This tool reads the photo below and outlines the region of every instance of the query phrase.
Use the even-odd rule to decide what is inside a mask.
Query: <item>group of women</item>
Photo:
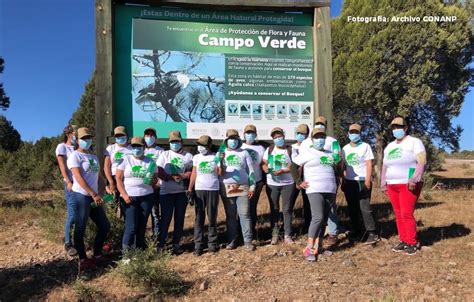
[[[225,211],[228,242],[225,248],[230,250],[238,247],[240,232],[246,249],[253,252],[257,236],[257,205],[264,186],[270,203],[271,244],[277,244],[281,239],[286,244],[294,244],[292,224],[294,202],[301,191],[303,197],[307,243],[303,253],[307,261],[315,261],[323,249],[323,237],[328,226],[327,245],[335,244],[338,230],[338,219],[335,205],[336,193],[339,186],[346,196],[351,224],[350,238],[374,245],[379,239],[370,204],[372,185],[372,161],[374,157],[370,145],[361,140],[362,127],[355,123],[348,128],[349,143],[340,149],[338,141],[326,134],[326,118],[319,117],[312,132],[305,123],[296,127],[296,143],[288,146],[283,129],[276,127],[271,131],[272,144],[266,148],[257,140],[257,128],[253,125],[245,126],[242,139],[237,129],[228,129],[225,139],[217,151],[210,136],[204,135],[195,141],[198,153],[194,156],[183,149],[183,140],[179,131],[171,131],[168,136],[169,150],[164,150],[156,145],[156,129],[147,128],[142,136],[129,139],[125,128],[120,125],[114,129],[115,144],[109,145],[105,153],[104,168],[107,184],[104,189],[110,194],[114,194],[122,209],[125,227],[122,244],[123,250],[146,247],[145,232],[148,219],[152,215],[153,233],[159,251],[164,249],[168,238],[168,230],[173,217],[174,223],[172,250],[174,254],[182,253],[181,241],[187,204],[193,204],[195,208],[194,237],[195,255],[200,256],[206,248],[211,253],[218,252],[217,227],[218,202],[222,200]],[[102,249],[109,230],[109,223],[103,207],[102,184],[98,157],[91,151],[92,137],[89,129],[69,126],[65,128],[65,142],[58,145],[56,153],[64,182],[64,188],[68,212],[65,228],[65,247],[69,255],[78,254],[82,268],[92,268],[102,257]],[[413,215],[415,204],[421,191],[426,155],[422,141],[409,135],[406,120],[398,116],[390,124],[395,139],[384,150],[380,189],[386,191],[394,209],[400,241],[392,250],[412,255],[419,249],[416,234],[416,223]],[[92,258],[87,258],[84,246],[84,233],[89,216],[98,227]],[[280,233],[280,202],[283,214],[283,237]],[[206,239],[204,228],[207,215],[208,233]],[[74,223],[74,235],[71,241],[70,230]]]

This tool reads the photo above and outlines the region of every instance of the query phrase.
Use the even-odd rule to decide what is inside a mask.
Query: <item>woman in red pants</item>
[[[415,254],[419,248],[416,231],[416,222],[414,216],[415,205],[421,192],[422,186],[422,177],[426,162],[426,153],[425,148],[420,139],[411,136],[407,134],[408,128],[405,119],[401,117],[396,117],[390,124],[395,141],[390,142],[384,151],[381,181],[381,188],[386,191],[394,210],[400,243],[391,249],[396,252],[403,252],[409,255]]]

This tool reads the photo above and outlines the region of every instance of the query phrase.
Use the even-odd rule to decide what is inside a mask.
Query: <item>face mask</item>
[[[227,146],[231,149],[236,149],[238,147],[239,141],[236,139],[228,139],[227,144]]]
[[[180,150],[182,146],[181,142],[171,142],[170,144],[170,148],[171,150],[176,152]]]
[[[75,145],[77,144],[77,140],[76,136],[73,135],[71,138],[71,142],[74,146]]]
[[[325,143],[325,138],[314,138],[313,141],[313,146],[318,150],[323,150]]]
[[[273,141],[275,145],[275,146],[282,147],[284,145],[285,141],[284,137],[279,137],[274,139],[273,140]]]
[[[252,144],[254,141],[255,143],[256,135],[255,133],[254,133],[245,133],[245,139],[247,143]]]
[[[116,143],[120,145],[123,145],[127,143],[127,136],[119,136],[121,137],[116,137],[115,140]]]
[[[139,157],[143,156],[144,152],[144,147],[133,147],[132,149],[132,153],[135,157]]]
[[[144,139],[147,146],[150,146],[154,145],[156,140],[154,136],[145,136]]]
[[[354,133],[349,133],[348,138],[349,136],[350,141],[354,143],[358,142],[360,139],[360,134]]]
[[[405,130],[403,129],[394,129],[393,131],[392,129],[393,136],[397,139],[402,139],[405,135]]]
[[[86,150],[90,149],[90,148],[92,144],[92,139],[79,139],[79,147],[82,149]]]
[[[301,142],[305,140],[305,135],[301,134],[302,133],[297,133],[296,136],[296,140],[299,142]]]
[[[198,145],[197,149],[200,154],[204,155],[208,153],[208,149],[206,147]]]

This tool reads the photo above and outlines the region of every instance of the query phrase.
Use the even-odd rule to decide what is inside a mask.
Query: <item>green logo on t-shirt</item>
[[[99,166],[96,160],[94,159],[88,159],[89,165],[89,167],[87,171],[88,172],[98,173],[99,171]]]
[[[199,163],[198,167],[198,171],[202,174],[212,174],[213,170],[212,167],[211,162],[207,161],[202,161],[204,162]]]
[[[175,157],[170,160],[171,167],[170,165],[171,173],[172,174],[177,174],[184,170],[184,161],[179,157]]]
[[[155,159],[155,154],[151,153],[149,153],[145,155],[147,157],[151,159]]]
[[[226,165],[232,167],[240,167],[241,163],[240,157],[236,155],[232,154],[226,157]]]
[[[392,160],[397,159],[402,157],[402,149],[399,147],[397,147],[389,152],[387,156],[387,160]]]
[[[134,166],[132,166],[132,168],[131,175],[136,178],[144,178],[147,171],[146,168],[138,165]]]
[[[274,168],[275,170],[279,170],[283,168],[286,164],[287,160],[285,154],[278,154],[274,156]]]
[[[119,151],[115,153],[114,156],[114,162],[119,163],[120,163],[124,156],[124,153]]]
[[[360,163],[360,157],[355,153],[350,153],[346,158],[348,165],[353,166],[358,166]]]
[[[246,149],[249,154],[251,158],[253,163],[256,163],[258,160],[258,153],[254,150],[250,149]]]
[[[332,157],[327,156],[323,156],[321,157],[320,158],[320,164],[324,166],[332,166],[334,163],[334,161]]]

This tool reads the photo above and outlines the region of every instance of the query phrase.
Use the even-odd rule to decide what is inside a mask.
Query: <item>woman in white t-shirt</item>
[[[266,192],[270,201],[272,238],[270,243],[273,245],[277,244],[279,239],[279,227],[278,223],[280,215],[280,196],[282,200],[284,224],[284,242],[290,245],[294,243],[291,237],[292,231],[292,226],[293,206],[292,201],[296,191],[294,181],[291,175],[291,151],[290,147],[285,145],[285,137],[284,132],[280,127],[276,127],[271,130],[271,135],[274,144],[265,151],[263,158],[263,169],[267,178]]]
[[[195,195],[195,212],[194,235],[195,255],[199,256],[203,253],[204,247],[204,224],[207,211],[208,223],[209,223],[208,232],[208,252],[213,253],[218,251],[217,232],[217,222],[219,191],[219,176],[221,172],[220,161],[211,150],[212,140],[209,136],[203,135],[196,141],[199,154],[194,155],[193,160],[193,166],[188,189],[188,194]]]
[[[324,128],[315,128],[312,132],[311,137],[314,144],[310,147],[305,149],[301,149],[299,155],[293,158],[293,164],[291,167],[291,173],[297,185],[306,190],[310,205],[312,218],[308,230],[308,238],[307,245],[303,252],[305,258],[309,261],[316,261],[318,253],[321,253],[321,245],[329,213],[331,208],[331,204],[335,198],[337,188],[335,174],[336,161],[334,160],[332,152],[324,149],[326,136]],[[300,166],[303,166],[304,182],[301,178],[299,170]]]
[[[110,227],[105,211],[101,205],[103,201],[100,194],[103,190],[103,186],[99,186],[99,162],[97,156],[90,151],[92,143],[92,136],[88,128],[79,128],[77,131],[78,145],[78,149],[71,153],[67,161],[67,166],[72,172],[73,177],[72,194],[74,202],[75,223],[74,236],[74,244],[80,259],[79,266],[81,270],[94,268],[96,261],[100,261],[102,257],[102,251],[103,245]],[[97,226],[97,231],[93,249],[94,259],[87,259],[84,243],[84,236],[89,216]]]
[[[422,188],[422,178],[426,162],[426,153],[425,148],[420,139],[408,135],[408,128],[405,119],[401,117],[397,117],[390,124],[395,141],[393,141],[385,148],[383,162],[381,178],[381,186],[382,190],[386,190],[394,210],[400,242],[400,243],[391,249],[396,252],[403,252],[409,255],[415,254],[419,249],[416,231],[416,221],[414,217],[414,209]]]
[[[74,208],[71,194],[73,182],[72,174],[67,165],[67,159],[74,150],[77,144],[76,133],[76,126],[69,125],[64,128],[64,137],[63,142],[57,145],[55,152],[56,157],[64,183],[64,192],[67,212],[65,225],[64,242],[65,250],[69,256],[73,256],[77,255],[77,252],[73,246],[71,238],[71,229],[73,225],[74,217]]]
[[[167,239],[169,226],[174,214],[173,251],[174,254],[181,254],[183,250],[180,245],[180,243],[183,231],[185,214],[188,200],[185,192],[187,191],[192,168],[192,154],[183,150],[182,138],[180,131],[170,131],[169,138],[170,150],[162,152],[157,161],[159,172],[159,177],[162,181],[160,191],[160,199],[161,215],[158,248],[160,250],[164,248]]]
[[[124,201],[125,227],[122,243],[123,252],[132,248],[144,249],[147,247],[145,237],[146,225],[153,206],[154,195],[153,190],[153,185],[157,180],[157,167],[154,160],[144,155],[144,147],[145,143],[143,137],[133,137],[131,141],[131,149],[132,155],[125,156],[122,162],[117,166],[116,173],[116,179],[117,187]]]
[[[361,140],[361,127],[358,123],[350,125],[348,135],[350,143],[343,147],[343,153],[344,175],[341,188],[345,195],[348,206],[350,221],[351,219],[352,229],[350,235],[350,240],[365,239],[365,244],[374,244],[381,240],[376,233],[376,227],[370,204],[372,187],[372,161],[374,158],[371,146]],[[362,225],[360,217],[362,217],[363,225],[365,229],[365,233],[361,233]]]

